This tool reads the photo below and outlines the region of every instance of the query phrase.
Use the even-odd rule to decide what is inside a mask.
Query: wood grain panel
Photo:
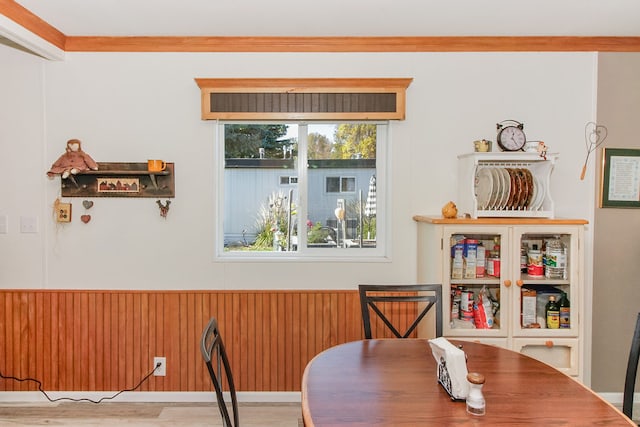
[[[90,52],[512,52],[535,51],[558,52],[585,51],[618,52],[640,52],[640,37],[578,36],[447,36],[440,37],[420,36],[410,37],[256,37],[149,37],[67,36],[64,49],[69,52],[79,51]]]
[[[195,80],[201,91],[201,116],[203,120],[222,119],[397,119],[403,120],[405,116],[406,89],[413,79],[408,78],[392,79],[372,78],[366,79],[318,78],[302,79],[264,78],[260,79],[252,78],[247,79],[231,78],[226,79],[196,78]]]
[[[57,47],[64,50],[66,36],[58,30],[13,0],[0,0],[0,13],[18,24],[28,30]]]
[[[69,52],[476,52],[499,51],[559,51],[564,52],[579,51],[624,52],[640,52],[640,37],[576,36],[524,36],[520,37],[500,36],[468,36],[434,37],[426,36],[354,37],[174,37],[153,37],[143,36],[121,37],[89,36],[67,36],[13,0],[0,0],[0,13],[30,31],[59,48]]]
[[[211,315],[217,318],[229,354],[237,388],[242,391],[299,391],[303,371],[309,360],[325,348],[363,338],[358,291],[95,291],[73,290],[0,290],[0,371],[5,375],[42,380],[45,391],[114,391],[132,387],[152,369],[154,355],[167,357],[167,377],[152,377],[140,387],[140,391],[210,391],[211,385],[199,349],[200,335]],[[34,383],[0,379],[0,391],[37,391]],[[392,318],[401,325],[407,325],[414,314],[393,306]],[[374,323],[374,335],[380,337],[390,336],[379,323]]]

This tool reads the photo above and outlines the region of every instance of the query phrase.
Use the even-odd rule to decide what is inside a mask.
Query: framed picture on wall
[[[640,149],[618,148],[604,148],[602,159],[601,194],[600,207],[605,208],[640,208]]]
[[[98,190],[99,193],[138,193],[140,189],[139,178],[108,178],[97,178]]]

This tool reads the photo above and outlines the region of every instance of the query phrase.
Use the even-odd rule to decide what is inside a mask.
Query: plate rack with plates
[[[503,153],[499,152],[479,153],[475,152],[458,156],[459,196],[456,203],[460,214],[469,214],[472,218],[485,217],[513,217],[554,218],[554,206],[550,190],[550,176],[558,155],[547,155],[546,161],[536,153]]]

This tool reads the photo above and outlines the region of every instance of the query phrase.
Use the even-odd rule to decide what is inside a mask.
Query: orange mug
[[[164,171],[166,168],[166,163],[162,160],[148,160],[148,171],[153,172],[157,172]]]

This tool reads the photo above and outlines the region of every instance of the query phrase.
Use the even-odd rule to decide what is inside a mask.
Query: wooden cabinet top
[[[583,225],[588,224],[588,221],[583,219],[555,218],[551,219],[545,218],[516,218],[510,217],[506,218],[502,217],[498,218],[487,217],[479,218],[445,218],[436,216],[422,215],[414,215],[413,220],[419,223],[441,224],[474,225]]]

